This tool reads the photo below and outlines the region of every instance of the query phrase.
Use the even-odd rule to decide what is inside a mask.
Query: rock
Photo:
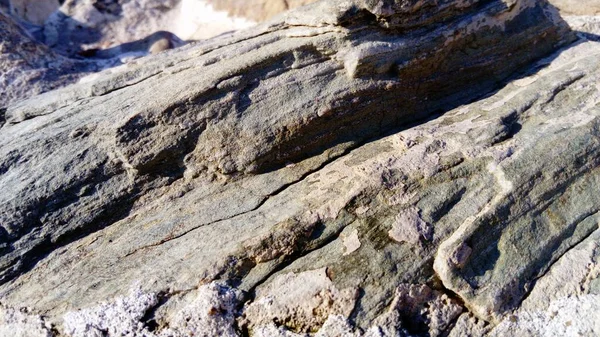
[[[69,336],[77,337],[132,334],[142,334],[144,327],[141,321],[147,311],[158,303],[158,296],[155,294],[144,294],[138,289],[131,292],[129,296],[116,299],[110,303],[102,303],[95,307],[68,313],[64,315],[64,321],[65,333]]]
[[[67,56],[84,55],[89,56],[89,50],[102,50],[109,49],[109,53],[114,53],[116,48],[131,48],[131,44],[149,38],[157,32],[167,32],[177,38],[179,46],[183,40],[195,40],[209,38],[230,31],[252,26],[256,23],[246,17],[233,17],[223,10],[216,10],[204,0],[136,0],[120,2],[116,1],[106,1],[68,0],[43,23],[43,39],[45,43],[60,53]]]
[[[285,1],[281,0],[239,1],[169,0],[137,0],[121,2],[115,1],[106,1],[68,0],[61,4],[59,11],[57,5],[46,14],[22,18],[34,24],[43,25],[44,42],[63,55],[70,56],[80,55],[94,56],[96,50],[102,50],[104,54],[99,57],[113,57],[121,48],[130,49],[134,43],[143,44],[143,40],[151,39],[154,33],[163,31],[173,35],[178,42],[175,46],[181,45],[182,40],[198,40],[208,38],[231,31],[249,27],[284,11],[311,2],[307,0]],[[30,6],[28,1],[20,1],[20,12],[26,11]],[[47,11],[51,6],[37,6],[36,11]],[[53,0],[44,0],[49,3]],[[135,49],[145,49],[141,47]]]
[[[290,162],[298,162],[339,143],[341,150],[353,146],[394,126],[423,118],[442,106],[455,105],[485,91],[530,59],[543,55],[570,38],[564,25],[552,21],[539,3],[520,2],[509,8],[498,2],[471,16],[461,16],[451,25],[456,31],[433,29],[429,33],[405,31],[396,38],[402,41],[372,42],[383,38],[390,39],[391,25],[372,26],[369,17],[351,7],[339,9],[336,21],[326,25],[332,12],[323,10],[325,2],[291,14],[278,24],[272,23],[190,48],[100,77],[94,81],[39,97],[7,109],[3,138],[1,172],[13,172],[3,175],[1,184],[8,187],[1,203],[7,248],[0,279],[8,280],[28,267],[26,261],[34,261],[40,247],[62,246],[57,242],[105,227],[167,192],[172,184],[186,186],[199,180],[214,179],[235,180],[241,176],[272,171]],[[528,36],[533,40],[519,39],[501,49],[484,47],[487,38],[490,42],[509,32],[510,23],[538,14],[539,24],[520,25],[518,34]],[[473,49],[473,68],[464,68],[463,48],[472,34],[478,34],[473,25],[487,31],[480,43],[481,49]],[[318,224],[319,218],[299,214],[294,220],[281,219],[283,237],[288,236],[284,222],[291,221],[290,226],[313,226]],[[59,122],[51,122],[43,137],[35,141],[29,139],[28,125],[58,118]],[[283,175],[283,184],[292,183],[308,171],[300,166]],[[50,170],[36,170],[30,164],[42,158]],[[323,20],[323,27],[301,26],[305,20]],[[515,63],[494,62],[508,53],[515,55]],[[297,249],[301,248],[308,232],[298,232]],[[462,74],[461,81],[448,85],[457,70]],[[282,187],[276,183],[265,187],[267,191],[276,191]],[[265,196],[258,195],[249,204],[260,204]],[[389,105],[403,106],[402,112],[386,109]],[[282,108],[279,97],[285,97],[290,103]],[[218,183],[204,191],[224,188]],[[470,86],[473,80],[480,81],[477,89]],[[393,16],[387,14],[381,18],[393,21]],[[326,134],[333,127],[338,131],[334,134]],[[16,176],[28,178],[16,183]],[[320,18],[317,13],[328,13],[326,17]],[[63,113],[73,117],[64,121]],[[453,8],[449,5],[444,10],[449,13]],[[215,219],[229,216],[215,214]],[[55,155],[48,159],[48,150]]]
[[[577,16],[566,16],[565,19],[568,24],[575,30],[576,30],[581,37],[587,39],[596,41],[600,41],[600,16]]]
[[[592,156],[586,154],[585,165],[554,168],[538,158],[538,163],[545,163],[543,168],[535,169],[530,165],[528,176],[516,174],[520,171],[512,160],[504,161],[499,165],[487,166],[488,171],[495,179],[499,191],[476,216],[469,218],[440,247],[435,260],[434,267],[445,286],[460,295],[469,309],[480,317],[493,322],[501,319],[502,314],[520,304],[537,278],[544,274],[557,258],[593,232],[598,226],[595,216],[596,199],[585,199],[585,191],[578,189],[579,184],[594,185],[594,174],[578,174],[580,167],[594,166]],[[573,93],[581,88],[589,88],[595,77],[585,70],[587,62],[596,62],[586,55],[593,54],[591,42],[564,52],[559,58],[566,57],[576,60],[571,72],[565,66],[563,78],[552,80],[556,92],[545,97],[538,92],[529,99],[541,100],[540,108],[547,106],[546,111],[553,110],[562,105],[565,112],[572,108],[563,102],[573,99],[585,112],[598,98],[598,93],[592,90],[584,98]],[[451,257],[466,241],[472,250],[469,258],[461,264],[454,263]],[[575,126],[572,130],[587,124],[588,117],[570,113],[561,118]],[[568,185],[559,185],[554,178],[558,172],[570,172],[578,177],[571,180]],[[508,153],[510,158],[523,157],[523,151],[511,145]],[[500,100],[486,109],[496,109],[500,106],[516,108],[507,101]],[[552,156],[561,156],[540,142],[538,150]],[[579,149],[570,147],[563,150],[570,151],[570,163],[577,158]],[[536,195],[553,196],[543,202],[535,202]],[[539,74],[524,82],[541,81]],[[560,186],[565,189],[557,195],[553,191]],[[524,124],[519,122],[519,133],[523,133]],[[560,125],[547,121],[543,125]],[[526,198],[517,193],[528,193]],[[514,207],[521,209],[518,213]],[[587,133],[584,138],[591,137]]]
[[[180,0],[136,0],[123,2],[106,0],[93,1],[81,0],[66,0],[46,21],[43,28],[44,42],[58,52],[66,56],[74,56],[84,51],[92,49],[106,49],[143,39],[158,31],[169,31],[178,20]]]
[[[600,3],[595,0],[549,0],[550,3],[555,6],[563,13],[567,15],[600,15]]]
[[[53,91],[7,107],[0,135],[0,250],[0,300],[11,313],[30,307],[24,320],[59,336],[102,332],[134,336],[243,335],[251,332],[259,336],[354,336],[461,335],[527,331],[510,323],[512,315],[534,322],[538,314],[567,309],[554,323],[564,325],[572,314],[582,315],[569,330],[596,333],[598,328],[582,319],[594,318],[597,283],[594,242],[598,227],[599,198],[600,131],[600,43],[581,40],[552,55],[574,37],[556,13],[544,1],[445,1],[431,2],[323,1],[303,7],[257,27],[138,60],[89,78],[74,86]],[[571,268],[578,279],[561,287],[563,269],[574,263],[586,264]],[[544,298],[535,290],[538,285],[555,289],[555,297]],[[572,293],[582,283],[586,292]]]
[[[38,25],[43,25],[47,18],[55,11],[59,8],[62,1],[56,0],[6,0],[7,4],[10,9],[10,14],[23,20]]]
[[[513,313],[508,314],[492,332],[491,336],[521,335],[534,333],[543,336],[559,335],[570,336],[594,336],[600,331],[600,312],[599,307],[600,301],[600,229],[597,229],[584,240],[567,252],[540,278],[535,282],[531,291],[518,309]]]
[[[96,65],[89,63],[65,58],[55,53],[47,47],[37,42],[21,27],[7,15],[0,11],[0,84],[2,91],[0,98],[0,108],[5,107],[10,104],[37,94],[73,83],[86,74],[97,69]],[[0,118],[0,125],[3,119]]]
[[[309,332],[316,326],[321,327],[329,317],[334,315],[348,318],[354,308],[358,293],[356,289],[351,288],[338,290],[326,274],[326,270],[323,268],[319,270],[307,271],[297,275],[293,273],[278,276],[264,289],[258,289],[256,299],[245,308],[244,312],[247,323],[251,328],[255,326],[259,327],[267,325],[271,322],[288,327],[296,331]]]
[[[565,298],[552,302],[546,311],[519,311],[518,315],[514,316],[501,322],[495,329],[491,331],[490,336],[524,336],[528,335],[533,336],[596,336],[600,330],[600,323],[598,323],[600,318],[600,296],[596,295],[587,295],[587,296],[572,298]]]
[[[232,16],[246,18],[256,22],[263,22],[282,12],[308,4],[316,1],[314,0],[251,0],[240,2],[242,1],[230,0],[208,0],[208,4],[219,10],[226,11]]]
[[[107,59],[132,55],[136,55],[143,56],[149,54],[154,54],[182,46],[186,43],[181,40],[175,35],[169,32],[163,31],[158,31],[140,40],[121,44],[112,48],[104,49],[89,49],[79,53],[89,57],[103,58]]]
[[[0,11],[3,11],[6,15],[6,13],[10,13],[10,1],[8,0],[0,0]]]
[[[13,308],[7,308],[0,305],[0,336],[27,337],[52,337],[53,335],[51,325],[48,323],[41,317],[37,315],[28,313],[26,309],[16,310]]]

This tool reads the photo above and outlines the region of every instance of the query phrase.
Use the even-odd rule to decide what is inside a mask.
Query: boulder
[[[17,331],[31,326],[38,335],[77,336],[125,335],[132,336],[404,336],[408,335],[449,336],[520,333],[541,324],[567,326],[565,331],[596,334],[598,284],[597,247],[600,171],[600,87],[600,43],[578,40],[546,1],[319,1],[252,28],[139,60],[109,72],[100,73],[77,85],[40,95],[5,108],[0,137],[0,303],[0,323]],[[576,277],[564,283],[566,270]],[[571,311],[552,316],[557,308]]]

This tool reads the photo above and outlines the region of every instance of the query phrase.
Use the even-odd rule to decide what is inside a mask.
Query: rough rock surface
[[[124,335],[133,336],[319,336],[498,335],[559,332],[598,335],[598,225],[600,174],[600,43],[580,40],[551,55],[574,38],[558,15],[542,1],[445,1],[436,2],[327,1],[316,3],[254,28],[158,55],[87,79],[84,83],[31,98],[6,108],[0,133],[0,242],[3,255],[0,260],[0,320],[17,330],[31,327],[41,335],[78,336]]]

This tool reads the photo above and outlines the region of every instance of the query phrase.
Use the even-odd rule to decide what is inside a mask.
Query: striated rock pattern
[[[75,86],[54,91],[6,107],[0,132],[0,325],[42,336],[367,336],[483,336],[575,334],[590,336],[599,334],[598,236],[600,141],[600,42],[578,40],[546,1],[320,1],[248,30],[145,58],[87,79]]]

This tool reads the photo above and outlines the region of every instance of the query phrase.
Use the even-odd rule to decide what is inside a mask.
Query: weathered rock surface
[[[252,29],[144,59],[72,86],[8,106],[0,133],[0,239],[2,243],[0,301],[0,322],[16,331],[29,327],[38,335],[95,336],[101,334],[139,336],[307,336],[503,335],[552,331],[598,334],[598,236],[600,140],[600,43],[581,40],[555,54],[549,54],[574,39],[560,18],[543,1],[471,1],[424,2],[319,2]],[[507,83],[502,81],[519,69],[528,70]],[[470,102],[496,88],[488,97]]]

